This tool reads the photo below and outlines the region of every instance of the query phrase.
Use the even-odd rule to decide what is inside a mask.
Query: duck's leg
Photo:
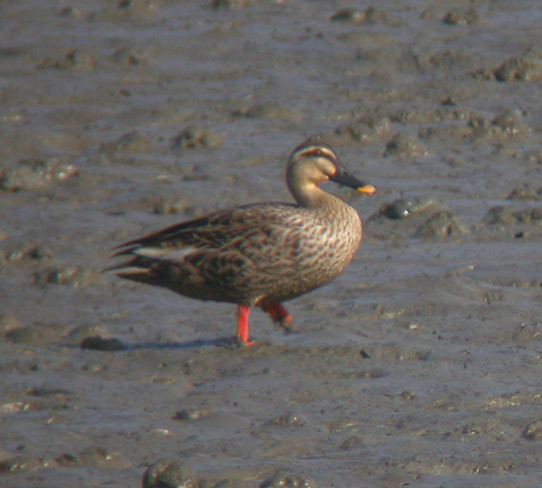
[[[264,311],[268,312],[271,316],[274,322],[278,324],[282,328],[286,331],[292,330],[293,324],[293,318],[281,304],[275,305],[264,307]]]
[[[238,305],[238,315],[237,336],[237,340],[244,346],[251,346],[256,343],[249,341],[249,318],[251,310],[249,306]]]

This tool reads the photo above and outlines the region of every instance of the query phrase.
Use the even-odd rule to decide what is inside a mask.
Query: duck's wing
[[[290,204],[273,202],[269,203],[247,205],[213,213],[204,217],[178,224],[117,246],[113,256],[133,256],[132,260],[112,267],[107,270],[122,270],[123,274],[128,272],[128,268],[148,268],[153,263],[166,263],[180,265],[190,262],[194,263],[211,258],[231,259],[243,249],[248,241],[259,238],[264,240],[273,234],[268,229],[280,224],[284,217],[296,207]]]

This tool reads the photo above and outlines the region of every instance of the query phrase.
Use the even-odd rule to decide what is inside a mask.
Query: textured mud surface
[[[360,8],[359,2],[287,1],[52,1],[4,2],[0,9],[0,335],[0,485],[21,487],[66,486],[334,487],[534,487],[542,475],[541,303],[542,283],[542,7],[538,1],[384,1]],[[356,208],[365,221],[365,240],[353,265],[333,284],[288,304],[299,331],[285,336],[260,312],[253,313],[253,336],[261,345],[239,350],[227,342],[235,330],[235,306],[192,301],[163,290],[129,284],[99,271],[108,264],[109,248],[126,240],[215,209],[258,200],[290,200],[282,178],[287,154],[308,135],[321,134],[351,171],[378,187],[378,195],[366,199],[332,187]]]

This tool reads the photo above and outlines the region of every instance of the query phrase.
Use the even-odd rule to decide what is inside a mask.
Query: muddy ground
[[[213,487],[534,487],[542,478],[542,324],[540,315],[542,274],[542,6],[538,0],[374,2],[294,0],[272,1],[27,0],[1,3],[0,17],[0,485],[16,487],[117,486],[190,486]],[[103,273],[113,245],[212,210],[260,200],[291,200],[282,179],[286,157],[307,135],[321,134],[351,171],[379,189],[371,199],[330,187],[358,210],[365,223],[365,240],[352,266],[331,285],[289,303],[299,331],[285,336],[258,310],[251,317],[256,347],[239,349],[229,342],[235,331],[235,306],[188,300],[167,291],[133,284]]]

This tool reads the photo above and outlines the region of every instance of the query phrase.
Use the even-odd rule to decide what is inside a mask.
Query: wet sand
[[[385,1],[370,9],[355,2],[277,1],[29,1],[2,4],[0,158],[0,486],[71,486],[328,487],[534,487],[542,477],[541,304],[542,266],[542,56],[541,5],[535,1],[503,2]],[[110,248],[129,239],[217,209],[260,200],[291,200],[282,178],[286,157],[306,136],[320,134],[354,174],[378,187],[379,193],[369,199],[330,187],[357,209],[365,222],[363,246],[350,268],[332,284],[289,303],[298,331],[285,336],[258,310],[252,316],[252,333],[258,347],[238,349],[229,342],[235,331],[235,306],[186,300],[167,291],[126,282],[101,272],[110,262]]]

